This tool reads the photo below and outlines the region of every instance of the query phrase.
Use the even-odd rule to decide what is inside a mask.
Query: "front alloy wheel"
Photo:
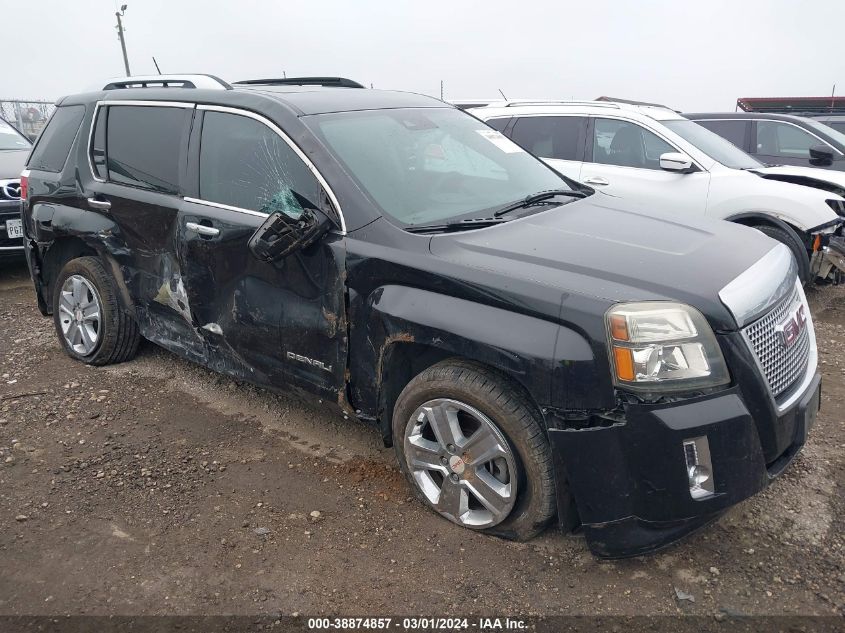
[[[432,399],[417,407],[406,426],[404,448],[408,466],[414,480],[422,493],[436,511],[457,524],[476,529],[492,527],[506,519],[513,508],[517,494],[517,472],[513,453],[502,433],[487,416],[467,404],[451,399]]]

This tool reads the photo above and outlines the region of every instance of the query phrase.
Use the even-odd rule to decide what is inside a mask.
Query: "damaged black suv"
[[[753,230],[723,222],[661,216],[623,208],[620,201],[565,179],[496,131],[444,102],[413,94],[364,89],[347,80],[261,80],[230,85],[212,76],[129,78],[97,92],[62,98],[22,177],[25,248],[41,311],[53,317],[60,342],[70,356],[95,366],[132,359],[141,336],[221,373],[268,387],[311,394],[355,418],[377,424],[420,500],[459,525],[518,540],[532,537],[553,520],[570,530],[581,525],[594,554],[610,557],[649,552],[714,519],[727,508],[764,488],[797,455],[817,414],[820,390],[816,344],[810,313],[789,249]]]

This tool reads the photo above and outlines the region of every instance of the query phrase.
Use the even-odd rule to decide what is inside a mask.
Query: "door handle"
[[[186,222],[186,229],[193,231],[202,236],[213,237],[218,236],[220,232],[219,229],[201,224],[193,222]]]
[[[107,200],[102,200],[92,197],[87,199],[87,202],[90,207],[95,209],[108,210],[111,208],[111,203]]]
[[[599,186],[606,186],[610,184],[608,180],[602,177],[591,177],[584,180],[584,183]]]

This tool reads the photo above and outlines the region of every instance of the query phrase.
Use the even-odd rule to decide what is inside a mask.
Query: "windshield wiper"
[[[432,233],[449,232],[487,227],[507,222],[508,220],[496,217],[469,219],[460,221],[450,222],[439,224],[417,225],[412,225],[405,227],[405,230],[412,233]]]
[[[499,217],[513,211],[541,204],[555,204],[548,201],[557,196],[565,196],[579,199],[588,196],[585,192],[574,190],[553,189],[539,192],[527,196],[523,199],[505,206],[494,213],[494,217]]]

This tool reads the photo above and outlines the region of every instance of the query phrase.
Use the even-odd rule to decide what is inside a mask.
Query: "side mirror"
[[[819,166],[827,166],[833,164],[834,154],[832,147],[822,144],[813,146],[809,149],[810,161],[811,164]]]
[[[321,212],[312,208],[303,208],[297,217],[285,212],[273,212],[251,237],[248,243],[249,249],[256,258],[262,261],[269,262],[279,261],[295,251],[306,248],[318,240],[331,226],[330,220]]]
[[[693,166],[692,159],[688,156],[680,152],[668,152],[661,155],[659,159],[660,168],[667,171],[688,173],[693,170]]]

